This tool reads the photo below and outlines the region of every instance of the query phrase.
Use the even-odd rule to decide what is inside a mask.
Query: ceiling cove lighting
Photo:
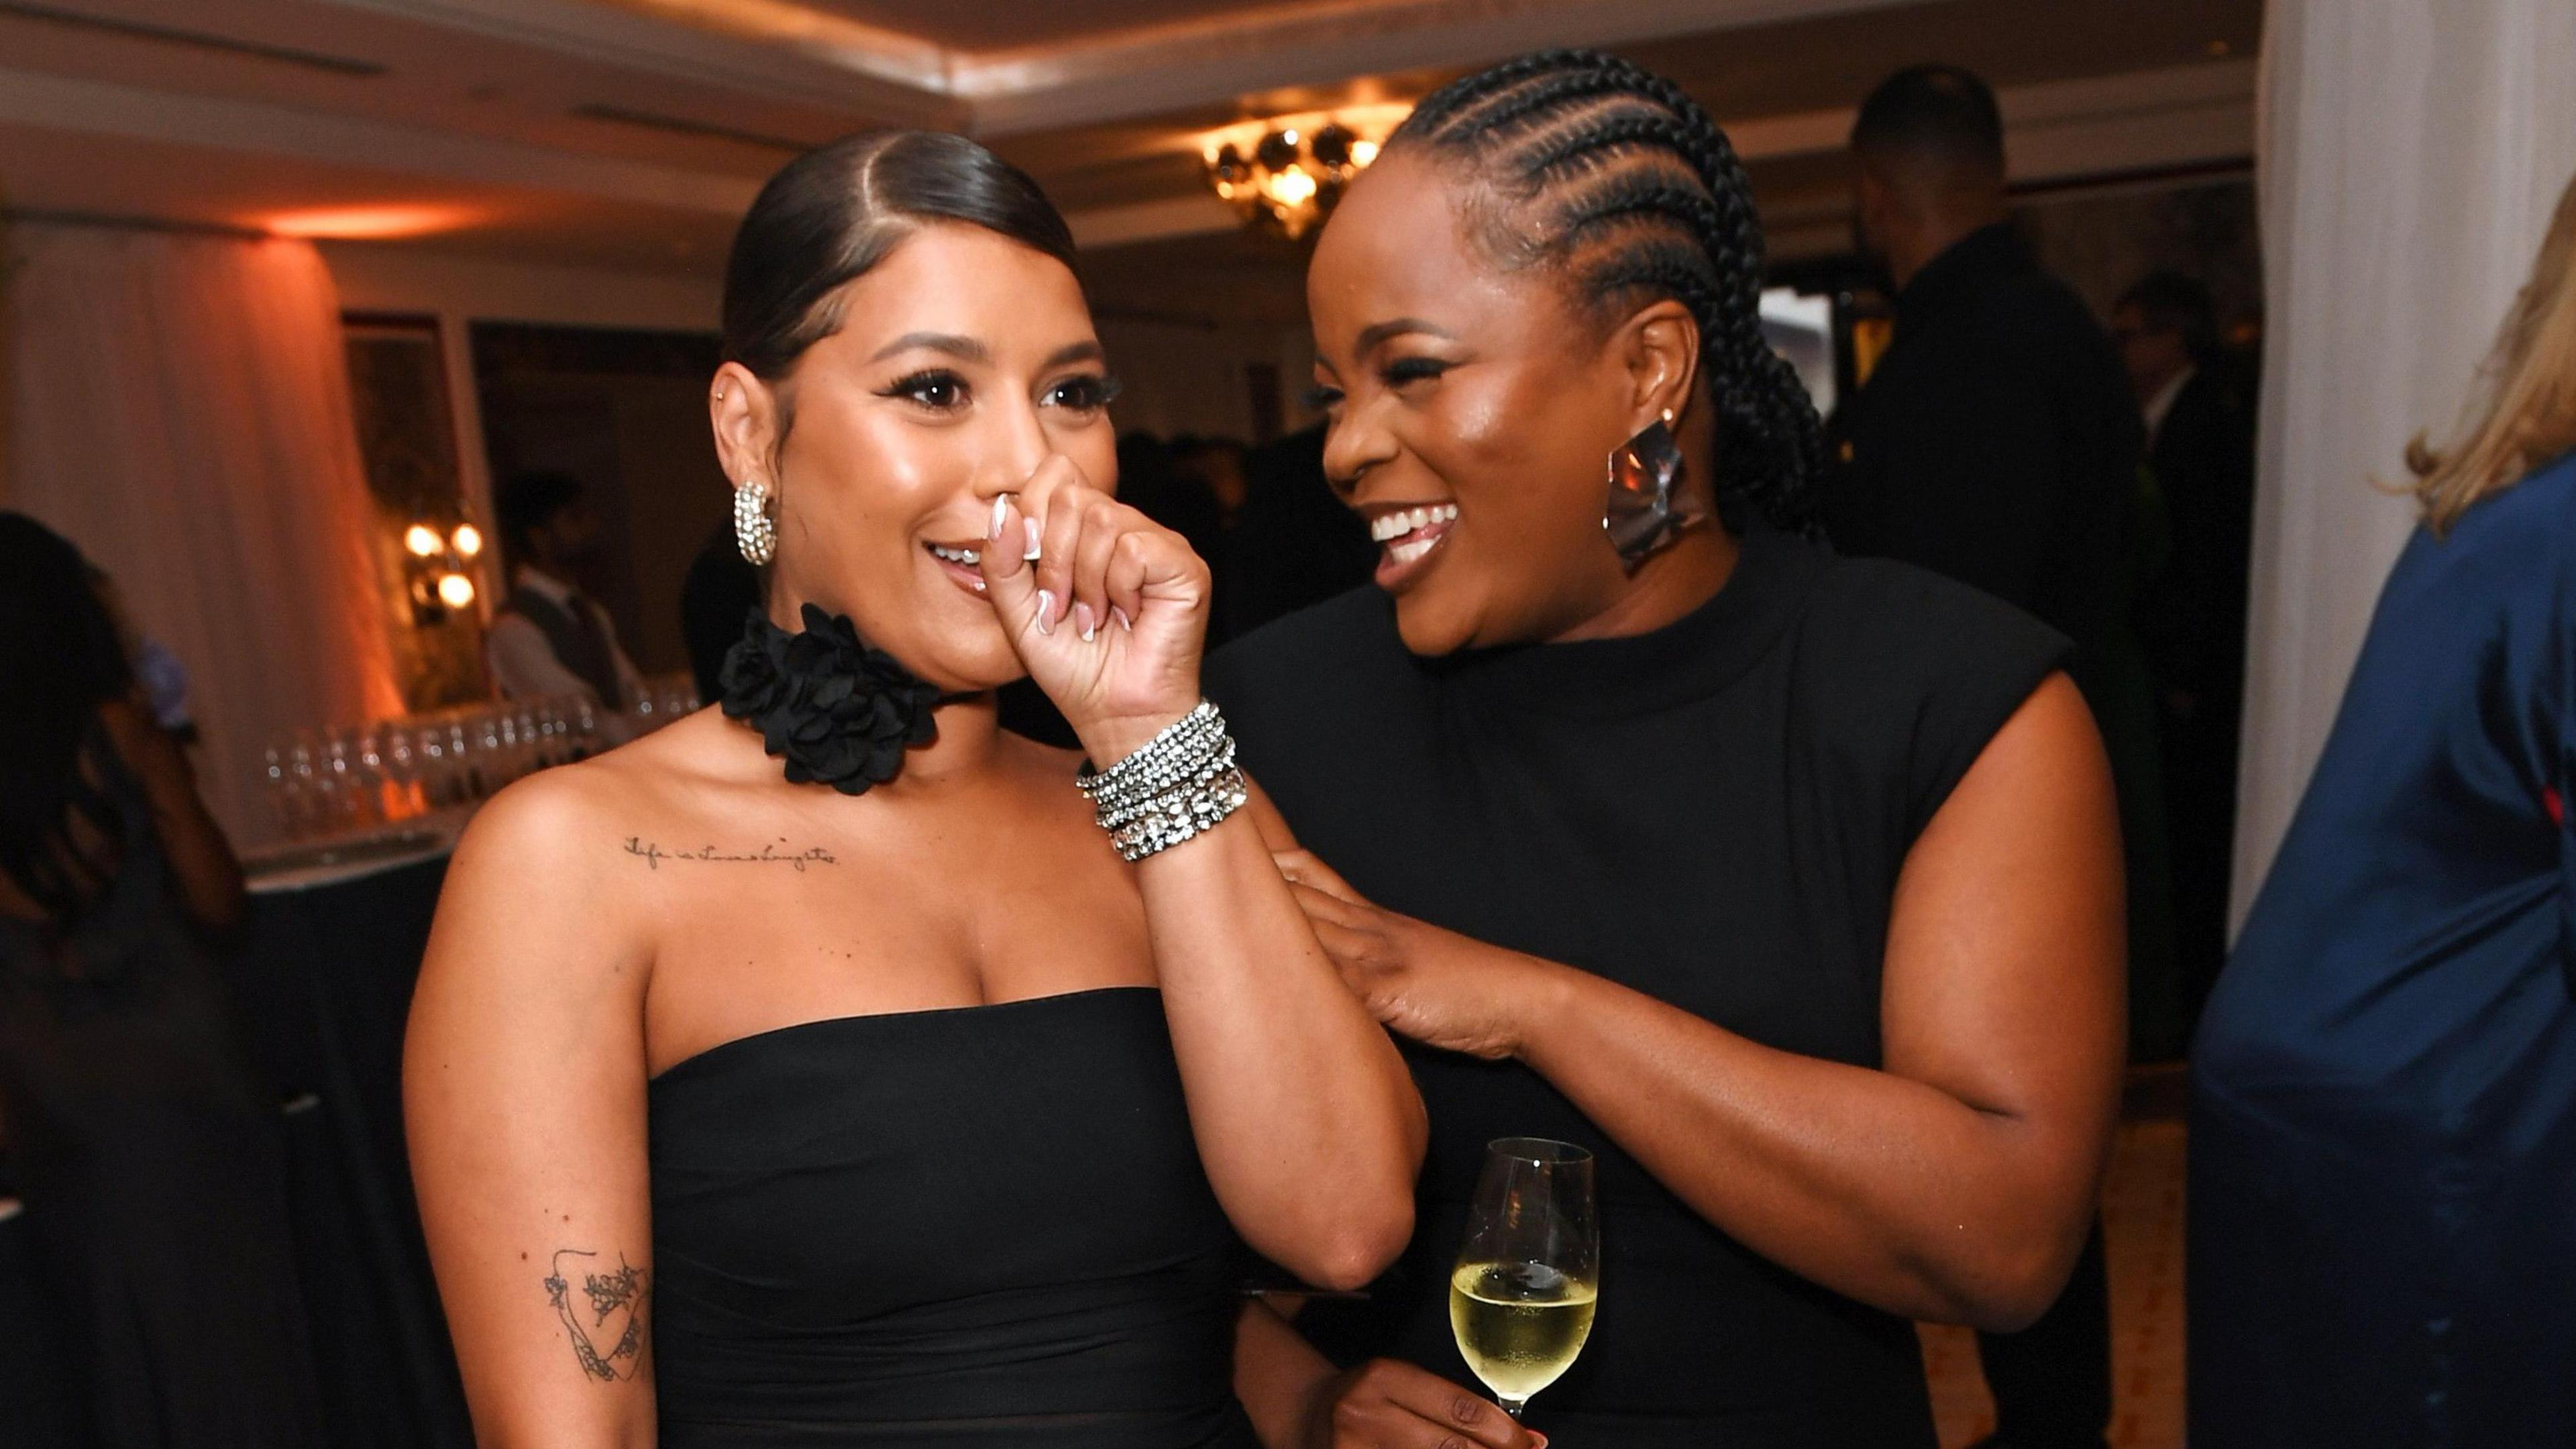
[[[271,235],[307,239],[354,240],[401,239],[457,230],[483,219],[475,210],[455,205],[377,205],[304,210],[274,214],[260,219],[256,224]]]

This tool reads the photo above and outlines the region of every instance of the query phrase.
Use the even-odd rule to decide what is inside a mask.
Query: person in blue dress
[[[2409,449],[2424,521],[2395,565],[2316,773],[2206,1012],[2196,1045],[2190,1191],[2190,1441],[2196,1449],[2248,1446],[2561,1446],[2576,1442],[2576,841],[2566,809],[2576,777],[2576,186],[2570,186],[2498,345],[2477,419],[2450,450]]]

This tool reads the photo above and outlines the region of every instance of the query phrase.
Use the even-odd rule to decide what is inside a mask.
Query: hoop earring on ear
[[[766,482],[755,475],[745,477],[735,489],[733,497],[733,517],[738,549],[745,560],[754,565],[767,565],[774,556],[777,539],[775,526],[768,513],[770,490]]]
[[[1676,495],[1686,476],[1686,464],[1671,429],[1674,413],[1667,408],[1659,418],[1608,455],[1606,498],[1602,529],[1630,574],[1697,516],[1677,506]]]

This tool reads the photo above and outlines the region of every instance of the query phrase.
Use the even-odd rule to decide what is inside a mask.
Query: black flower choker
[[[937,688],[914,677],[890,655],[863,643],[850,621],[808,603],[802,606],[803,631],[790,635],[756,608],[747,619],[743,638],[729,649],[721,671],[722,712],[760,729],[768,755],[786,759],[785,778],[792,783],[820,782],[854,797],[895,777],[908,747],[934,739]]]

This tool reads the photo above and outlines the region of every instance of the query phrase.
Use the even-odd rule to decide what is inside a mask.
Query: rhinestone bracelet
[[[1084,763],[1076,783],[1094,803],[1096,818],[1124,859],[1135,862],[1181,843],[1223,821],[1246,802],[1249,790],[1235,762],[1235,745],[1214,705],[1205,701],[1136,751],[1101,772]]]
[[[1201,771],[1226,735],[1223,719],[1212,703],[1204,701],[1142,746],[1104,770],[1096,770],[1086,761],[1077,775],[1077,785],[1103,810],[1117,810],[1140,802]]]
[[[1114,831],[1159,808],[1168,790],[1145,796],[1114,807],[1095,801],[1096,815],[1102,827]],[[1176,783],[1179,787],[1202,785],[1236,766],[1235,753],[1232,739],[1221,739],[1217,749],[1202,762],[1186,771]]]
[[[1154,810],[1111,834],[1112,842],[1126,861],[1135,862],[1184,842],[1220,823],[1248,800],[1248,791],[1241,771],[1230,768],[1201,785],[1174,791],[1159,800]]]

